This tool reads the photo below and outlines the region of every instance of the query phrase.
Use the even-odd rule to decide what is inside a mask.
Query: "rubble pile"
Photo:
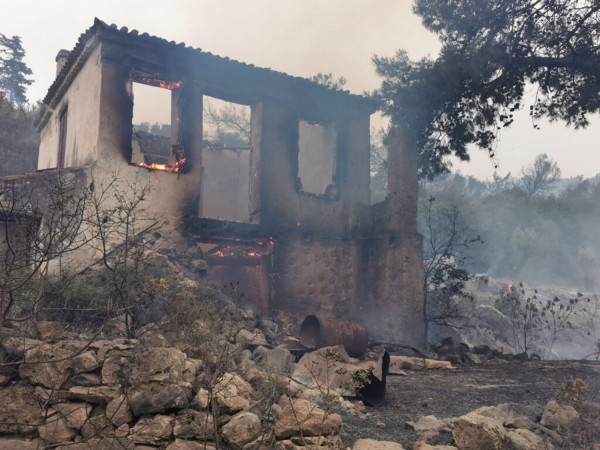
[[[350,358],[342,345],[306,350],[291,336],[282,339],[274,322],[263,320],[259,328],[241,327],[228,338],[224,335],[217,338],[224,353],[197,355],[187,341],[175,342],[155,324],[144,327],[135,339],[112,335],[86,337],[65,332],[62,323],[38,321],[36,337],[27,337],[15,329],[0,328],[0,448],[117,449],[165,448],[171,450],[224,448],[235,449],[286,449],[322,448],[345,449],[350,444],[356,449],[403,449],[400,443],[361,438],[352,444],[341,440],[344,416],[353,415],[359,418],[368,415],[365,405],[376,405],[384,400],[386,375],[400,375],[411,370],[450,370],[455,368],[451,362],[411,356],[390,355],[382,349],[370,349],[362,359]],[[560,432],[577,420],[580,414],[572,407],[552,401],[548,403],[538,424],[520,415],[508,405],[481,408],[463,416],[442,420],[430,415],[406,424],[421,435],[414,449],[469,449],[490,448],[541,449],[552,448],[548,442],[561,443]],[[431,444],[441,433],[451,434],[455,447]],[[247,318],[246,324],[257,324],[254,318]],[[459,351],[450,341],[445,346]]]

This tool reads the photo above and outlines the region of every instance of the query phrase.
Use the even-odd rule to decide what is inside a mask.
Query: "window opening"
[[[67,124],[68,110],[68,106],[65,106],[60,113],[59,120],[59,144],[57,162],[57,168],[65,168],[66,144]]]
[[[134,72],[132,78],[133,113],[132,128],[132,152],[131,163],[145,168],[170,172],[185,172],[186,157],[180,139],[180,101],[181,81],[171,81],[160,78],[160,74],[149,74]]]
[[[251,130],[251,107],[244,105],[238,104],[210,97],[204,95],[203,102],[202,191],[200,217],[231,221],[250,223],[250,201],[249,196],[250,182],[249,178],[251,146],[250,142]]]
[[[298,164],[298,176],[300,184],[300,192],[310,194],[327,197],[335,197],[337,192],[334,180],[335,168],[336,144],[337,133],[333,124],[327,125],[300,119],[299,123]]]

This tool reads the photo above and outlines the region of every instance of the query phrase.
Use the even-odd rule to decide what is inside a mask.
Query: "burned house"
[[[57,75],[46,96],[36,124],[41,135],[38,170],[87,166],[93,178],[102,180],[113,176],[138,177],[152,184],[151,204],[204,246],[208,280],[239,283],[246,304],[264,315],[279,309],[296,315],[318,314],[324,317],[350,319],[364,324],[373,336],[422,344],[423,312],[421,237],[416,231],[416,159],[399,135],[391,139],[395,158],[400,158],[399,173],[390,173],[389,200],[371,208],[369,199],[369,127],[374,105],[366,98],[316,84],[308,80],[229,59],[160,38],[95,21],[70,52],[62,51],[57,55]],[[240,105],[248,111],[247,139],[231,143],[207,139],[207,105],[214,99]],[[169,125],[153,132],[137,123],[137,102],[143,93],[165,99],[159,107]]]

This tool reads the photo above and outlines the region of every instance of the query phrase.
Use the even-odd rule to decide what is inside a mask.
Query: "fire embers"
[[[185,173],[187,170],[187,160],[184,153],[183,149],[178,145],[174,145],[172,148],[172,153],[168,160],[166,164],[158,163],[154,162],[150,163],[142,162],[137,164],[138,166],[153,170],[157,170],[169,172],[181,173]]]
[[[244,242],[223,244],[213,249],[205,255],[205,259],[220,258],[260,258],[266,256],[271,255],[275,244],[274,239],[268,238],[250,243]]]

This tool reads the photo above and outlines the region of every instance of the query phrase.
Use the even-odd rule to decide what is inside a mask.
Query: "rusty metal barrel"
[[[319,317],[315,315],[309,315],[303,320],[300,331],[300,341],[304,346],[317,348],[338,345],[343,345],[349,356],[356,357],[361,357],[366,352],[368,345],[368,335],[367,331],[362,325],[352,322],[340,320],[335,320]]]

